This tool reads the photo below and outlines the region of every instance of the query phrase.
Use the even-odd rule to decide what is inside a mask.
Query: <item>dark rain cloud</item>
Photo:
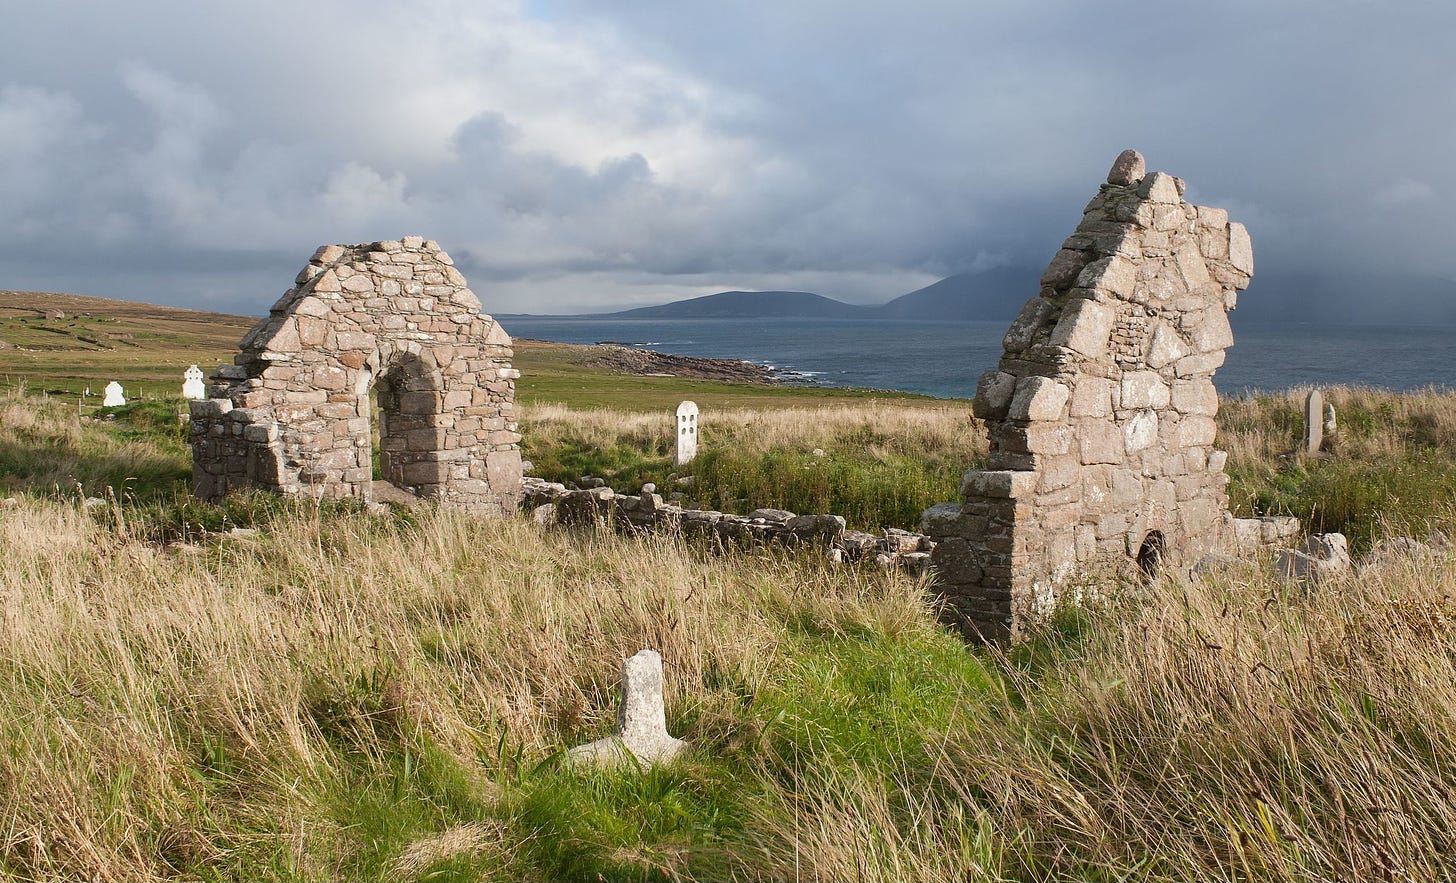
[[[190,4],[144,0],[127,4],[35,4],[0,35],[0,284],[260,312],[275,298],[316,244],[422,234],[441,240],[468,272],[490,310],[556,311],[662,300],[731,287],[804,288],[857,301],[882,300],[950,273],[1004,264],[1040,265],[1071,228],[1114,154],[1127,145],[1143,150],[1152,165],[1188,178],[1194,200],[1228,207],[1254,234],[1261,269],[1412,272],[1456,276],[1445,205],[1456,191],[1456,86],[1445,41],[1456,29],[1456,8],[1446,4],[1285,0],[1208,4],[1044,2],[800,3],[500,2]]]

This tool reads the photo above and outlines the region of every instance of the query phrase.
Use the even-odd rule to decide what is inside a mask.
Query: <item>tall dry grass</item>
[[[1456,568],[1450,555],[1408,560],[1327,583],[1309,595],[1292,592],[1254,569],[1220,580],[1167,584],[1145,605],[1081,612],[1074,639],[1050,633],[1004,659],[1006,689],[1000,700],[965,706],[954,727],[931,734],[929,766],[876,775],[855,765],[793,778],[797,789],[780,793],[772,874],[810,879],[1095,879],[1118,878],[1273,880],[1317,879],[1436,880],[1456,873]]]
[[[489,808],[511,752],[532,761],[610,731],[620,660],[646,645],[661,650],[669,670],[669,705],[689,736],[732,732],[736,694],[703,689],[702,672],[752,693],[781,660],[784,617],[832,628],[875,628],[890,620],[914,620],[922,609],[908,583],[803,569],[790,559],[706,559],[673,542],[539,532],[520,521],[493,522],[434,512],[414,524],[392,525],[365,518],[321,520],[303,508],[256,539],[226,539],[201,547],[158,548],[132,532],[121,509],[89,514],[66,502],[28,500],[0,514],[0,683],[4,836],[0,867],[9,877],[138,879],[236,867],[258,873],[257,840],[288,848],[268,870],[305,879],[337,878],[369,867],[330,804],[351,777],[349,763],[380,768],[402,746],[429,746],[475,776],[468,789]],[[393,860],[406,861],[414,842],[404,842]]]
[[[304,505],[275,507],[258,537],[205,536],[190,544],[159,544],[157,502],[88,510],[36,486],[0,516],[0,877],[36,879],[266,878],[287,879],[1025,879],[1135,877],[1187,879],[1447,879],[1456,873],[1456,560],[1445,554],[1398,560],[1303,591],[1280,585],[1256,566],[1123,599],[1109,579],[1107,604],[1062,613],[1024,645],[1005,652],[965,646],[934,621],[932,592],[900,575],[769,553],[715,557],[671,538],[629,539],[430,511],[384,518]],[[679,769],[607,774],[562,769],[555,753],[611,731],[620,660],[646,645],[665,655],[670,727],[696,749]],[[1441,394],[1403,406],[1386,394],[1358,392],[1345,401],[1338,445],[1357,445],[1393,425],[1403,440],[1335,450],[1350,463],[1387,443],[1399,463],[1448,450],[1452,411]],[[1225,443],[1311,485],[1331,464],[1279,458],[1291,397],[1225,407]],[[128,430],[41,413],[0,428],[0,440],[43,451],[66,442],[104,457]]]
[[[817,448],[832,453],[888,451],[920,454],[953,453],[968,461],[984,456],[987,447],[984,432],[965,403],[949,403],[940,407],[898,404],[888,401],[873,401],[847,406],[756,409],[707,409],[700,415],[700,445],[730,446],[746,455],[759,455],[781,447],[807,452]],[[557,403],[522,406],[521,423],[532,442],[546,448],[567,439],[600,448],[623,445],[670,454],[675,437],[675,418],[671,413],[571,408]]]

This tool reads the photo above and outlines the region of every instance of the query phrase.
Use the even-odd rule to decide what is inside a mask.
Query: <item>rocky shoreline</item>
[[[780,370],[740,360],[676,355],[607,341],[593,345],[582,346],[584,353],[580,364],[587,367],[636,376],[665,376],[764,385],[809,384],[814,380],[797,372]]]

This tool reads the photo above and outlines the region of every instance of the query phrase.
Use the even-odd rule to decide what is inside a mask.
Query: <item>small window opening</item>
[[[1136,557],[1139,568],[1145,577],[1152,578],[1156,576],[1162,565],[1165,553],[1165,539],[1163,533],[1155,530],[1148,533],[1141,546]]]

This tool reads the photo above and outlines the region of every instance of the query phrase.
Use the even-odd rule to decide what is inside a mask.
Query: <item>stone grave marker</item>
[[[568,757],[571,761],[604,766],[618,766],[635,761],[645,767],[672,761],[687,747],[687,743],[670,736],[666,727],[663,691],[663,670],[661,655],[653,649],[645,649],[624,661],[622,670],[621,697],[617,719],[617,731],[613,736],[569,749]]]
[[[111,407],[124,406],[126,402],[122,385],[116,381],[112,381],[105,387],[103,407]]]
[[[182,390],[183,398],[191,400],[201,400],[206,398],[206,391],[204,383],[204,374],[195,363],[184,372],[184,382]]]
[[[677,430],[674,466],[684,466],[693,460],[697,452],[699,408],[694,401],[683,401],[676,410],[676,424]]]
[[[1325,404],[1323,431],[1326,436],[1333,435],[1337,429],[1337,420],[1334,406],[1330,403]]]
[[[1316,454],[1320,451],[1323,440],[1323,427],[1324,411],[1322,395],[1319,390],[1311,390],[1306,400],[1305,415],[1305,429],[1304,442],[1305,452],[1310,455]]]

